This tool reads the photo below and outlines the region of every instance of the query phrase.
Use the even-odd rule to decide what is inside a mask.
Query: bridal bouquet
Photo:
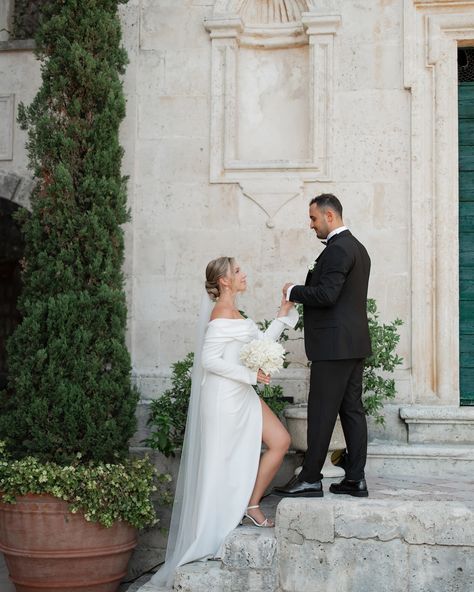
[[[283,367],[285,351],[281,344],[270,340],[253,340],[241,348],[240,359],[246,367],[254,371],[262,370],[266,374],[273,374],[277,372]]]

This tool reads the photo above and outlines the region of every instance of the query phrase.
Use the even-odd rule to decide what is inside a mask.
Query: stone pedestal
[[[306,452],[307,446],[307,405],[288,406],[283,413],[285,418],[288,430],[290,432],[292,444],[291,445],[294,450]],[[341,477],[345,474],[344,470],[331,464],[330,457],[333,451],[340,449],[344,449],[346,445],[339,418],[338,417],[330,443],[328,453],[322,471],[323,477]],[[301,467],[298,467],[294,474],[299,474]]]

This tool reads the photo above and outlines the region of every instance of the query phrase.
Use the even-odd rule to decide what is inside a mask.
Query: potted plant
[[[130,360],[125,341],[127,311],[123,286],[123,224],[127,221],[126,180],[121,174],[122,147],[119,142],[119,126],[126,111],[121,79],[127,62],[117,10],[120,0],[49,0],[36,38],[37,56],[41,62],[42,84],[30,107],[20,105],[19,122],[28,133],[27,151],[36,183],[31,196],[31,214],[20,218],[25,238],[23,291],[17,304],[23,320],[8,341],[9,382],[0,399],[0,549],[5,554],[10,575],[19,592],[42,589],[115,591],[126,571],[127,561],[136,542],[136,529],[156,520],[149,494],[155,489],[153,468],[147,460],[128,460],[128,441],[135,431],[138,394],[130,379]]]

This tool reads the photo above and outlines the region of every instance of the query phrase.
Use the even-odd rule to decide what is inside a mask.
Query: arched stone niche
[[[6,341],[20,321],[20,316],[16,307],[21,288],[21,260],[23,256],[24,242],[20,227],[14,218],[15,212],[21,208],[30,206],[31,180],[12,173],[0,172],[0,389],[5,388],[7,380],[6,361]]]
[[[205,20],[205,27],[209,31],[212,44],[211,132],[210,183],[238,183],[244,193],[268,214],[267,225],[272,226],[276,212],[301,192],[304,181],[330,180],[333,92],[334,36],[340,24],[340,16],[317,13],[311,0],[217,0],[212,17]]]
[[[31,178],[13,173],[0,170],[0,198],[8,200],[18,205],[30,210],[30,199],[33,183]]]

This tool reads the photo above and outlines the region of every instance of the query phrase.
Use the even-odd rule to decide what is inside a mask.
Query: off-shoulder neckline
[[[246,318],[238,318],[240,319],[234,318],[218,317],[218,318],[210,320],[208,324],[212,323],[216,321],[249,321],[252,319]]]

